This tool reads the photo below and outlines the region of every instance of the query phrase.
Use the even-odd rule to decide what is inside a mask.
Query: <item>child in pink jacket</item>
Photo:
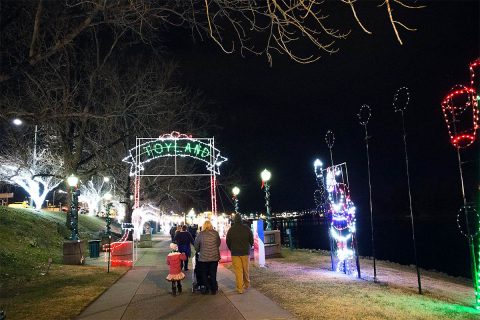
[[[185,254],[178,252],[178,246],[171,242],[170,247],[172,251],[168,254],[167,259],[167,265],[169,265],[169,273],[165,279],[172,283],[172,292],[173,296],[176,296],[176,292],[181,293],[182,291],[181,280],[185,279],[185,275],[182,271],[181,265],[181,261],[185,261],[187,258]]]

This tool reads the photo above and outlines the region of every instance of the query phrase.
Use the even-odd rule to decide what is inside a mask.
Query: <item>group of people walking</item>
[[[188,232],[186,226],[181,226],[180,230],[176,232],[172,236],[171,252],[167,255],[167,263],[169,266],[169,273],[166,279],[172,283],[172,294],[181,293],[182,289],[181,282],[185,277],[185,274],[181,271],[188,271],[188,259],[191,255],[191,245],[195,247],[196,254],[194,271],[197,278],[197,283],[202,294],[217,294],[218,289],[217,276],[218,264],[220,260],[220,237],[210,221],[206,220],[203,225],[200,232],[195,236]],[[249,227],[243,224],[240,214],[236,214],[232,225],[227,234],[226,241],[232,257],[232,263],[236,280],[236,290],[240,295],[250,286],[249,271],[249,260],[250,250],[253,245],[253,234]]]

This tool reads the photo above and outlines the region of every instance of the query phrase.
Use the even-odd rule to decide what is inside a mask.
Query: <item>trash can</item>
[[[90,240],[89,242],[88,240],[89,246],[90,258],[95,258],[99,257],[100,245],[100,240]]]

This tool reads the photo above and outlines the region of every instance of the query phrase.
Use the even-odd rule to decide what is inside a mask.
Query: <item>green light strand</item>
[[[476,246],[475,255],[474,259],[477,259],[476,269],[474,273],[475,276],[474,281],[475,297],[476,301],[475,308],[480,311],[480,249],[480,221],[477,221],[477,228],[479,232],[477,232],[477,236]],[[475,242],[474,244],[473,243],[475,249]],[[471,240],[474,241],[474,239]]]

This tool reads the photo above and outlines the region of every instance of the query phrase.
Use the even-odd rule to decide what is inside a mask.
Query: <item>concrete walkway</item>
[[[255,289],[251,287],[243,294],[237,294],[235,288],[235,278],[232,272],[220,265],[218,269],[217,279],[219,286],[219,292],[215,295],[202,295],[198,293],[192,293],[192,270],[185,272],[186,278],[182,281],[183,293],[175,297],[171,295],[171,283],[165,280],[169,268],[166,264],[166,256],[169,251],[170,236],[154,235],[154,248],[138,248],[138,259],[134,268],[129,271],[117,282],[80,314],[77,319],[87,320],[95,319],[99,320],[156,319],[253,319],[295,319],[292,315]],[[93,264],[104,263],[101,259],[87,259],[86,264]]]

